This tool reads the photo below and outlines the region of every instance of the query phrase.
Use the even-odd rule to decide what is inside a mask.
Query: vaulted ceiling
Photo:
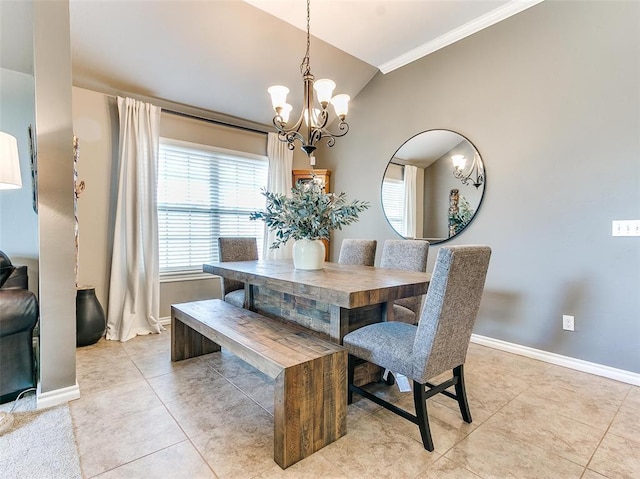
[[[106,93],[139,95],[270,125],[273,114],[266,89],[271,85],[282,84],[290,87],[289,101],[299,115],[302,97],[302,84],[299,67],[306,48],[306,2],[302,0],[229,0],[201,1],[179,0],[167,1],[69,0],[74,85]],[[311,5],[311,71],[318,78],[332,78],[337,84],[336,93],[348,93],[353,99],[378,72],[387,73],[540,2],[540,0],[312,0]],[[12,41],[2,41],[2,67],[29,73],[30,29],[20,27],[15,17],[30,19],[25,3],[2,1],[2,37]]]

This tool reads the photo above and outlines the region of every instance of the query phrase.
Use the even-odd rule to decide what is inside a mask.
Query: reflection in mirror
[[[460,233],[471,223],[479,208],[483,198],[485,187],[485,174],[483,161],[477,149],[466,137],[449,130],[428,130],[414,136],[402,144],[388,163],[382,182],[381,193],[383,209],[389,223],[396,232],[406,238],[424,239],[434,244],[444,242]]]

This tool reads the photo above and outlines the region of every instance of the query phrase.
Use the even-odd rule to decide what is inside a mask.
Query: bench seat
[[[346,432],[346,370],[347,354],[345,349],[338,345],[316,337],[308,330],[295,324],[265,317],[249,310],[237,307],[218,299],[172,304],[171,353],[172,362],[218,351],[223,347],[275,380],[274,403],[274,461],[284,469],[343,436]]]

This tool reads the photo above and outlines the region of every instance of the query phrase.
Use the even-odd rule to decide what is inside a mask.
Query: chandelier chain
[[[306,52],[304,57],[300,66],[300,70],[303,75],[307,75],[310,74],[310,0],[307,0],[307,18],[306,16],[307,35]]]

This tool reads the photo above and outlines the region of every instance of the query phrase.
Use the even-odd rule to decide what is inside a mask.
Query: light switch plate
[[[612,236],[640,236],[640,220],[612,220]]]

